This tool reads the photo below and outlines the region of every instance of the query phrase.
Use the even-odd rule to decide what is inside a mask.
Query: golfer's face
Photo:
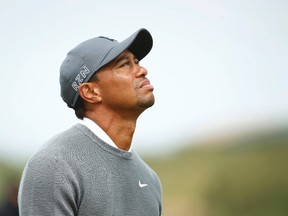
[[[132,111],[135,110],[144,110],[154,104],[154,98],[153,91],[154,87],[150,83],[146,76],[148,72],[144,67],[140,66],[138,61],[132,53],[128,51],[125,51],[119,56],[114,60],[98,72],[99,83],[98,83],[102,99],[102,103],[110,109],[113,109],[121,111],[128,110]]]

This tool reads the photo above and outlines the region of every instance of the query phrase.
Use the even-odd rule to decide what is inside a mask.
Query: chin
[[[139,101],[138,106],[142,108],[146,109],[154,105],[155,101],[154,95],[153,95],[148,98],[143,98]]]

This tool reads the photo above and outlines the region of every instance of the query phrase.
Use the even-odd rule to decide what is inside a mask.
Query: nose
[[[148,74],[148,72],[146,68],[138,65],[137,68],[136,75],[135,73],[136,78],[141,77],[141,76],[144,77]]]

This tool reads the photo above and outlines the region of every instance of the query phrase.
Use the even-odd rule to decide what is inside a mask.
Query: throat
[[[114,123],[115,124],[110,125],[106,132],[107,134],[112,140],[116,145],[119,148],[125,151],[127,151],[129,150],[131,146],[134,133],[135,129],[135,124],[127,124],[127,121],[126,124],[124,123],[118,125]]]

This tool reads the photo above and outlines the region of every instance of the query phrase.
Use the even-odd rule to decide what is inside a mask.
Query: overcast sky
[[[68,51],[84,40],[97,36],[106,36],[122,41],[140,28],[148,28],[154,39],[153,49],[141,63],[149,72],[148,77],[155,88],[156,103],[139,118],[133,145],[142,153],[152,152],[156,153],[175,148],[185,139],[195,140],[200,137],[204,137],[211,133],[237,130],[255,125],[262,125],[286,123],[288,119],[288,12],[288,1],[284,0],[141,0],[113,1],[81,0],[27,0],[1,0],[0,7],[0,55],[1,77],[0,94],[1,98],[0,127],[0,156],[12,159],[27,158],[41,146],[47,139],[77,123],[77,119],[72,110],[66,107],[59,94],[59,68]]]

